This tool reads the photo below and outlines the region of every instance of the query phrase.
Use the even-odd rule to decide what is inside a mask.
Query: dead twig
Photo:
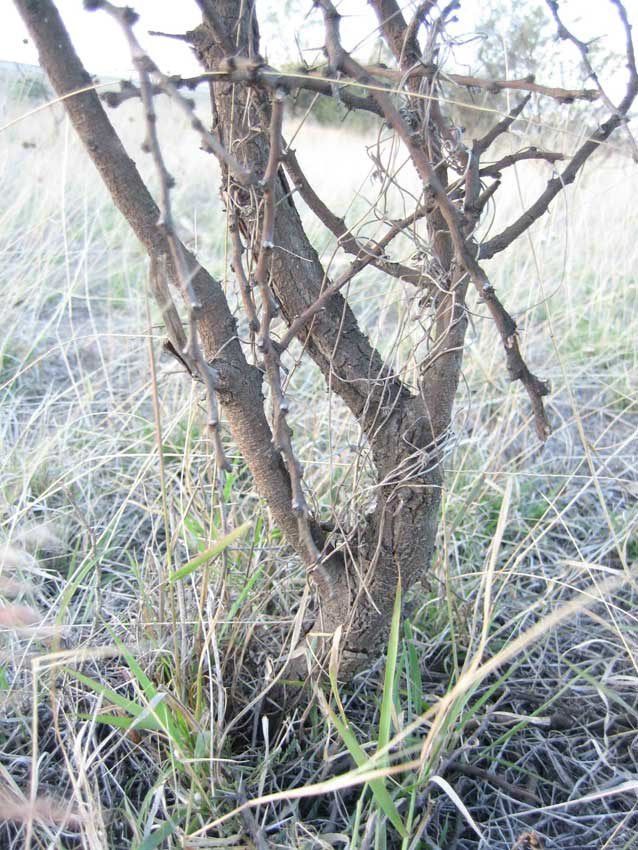
[[[265,173],[262,182],[264,194],[261,240],[255,274],[255,281],[261,292],[262,310],[257,345],[263,355],[266,374],[271,391],[273,410],[273,432],[275,445],[284,458],[290,477],[292,492],[292,510],[298,517],[300,536],[308,550],[310,562],[319,562],[319,553],[313,540],[308,521],[308,507],[302,486],[303,468],[295,455],[292,444],[292,433],[286,417],[289,407],[282,388],[279,354],[270,336],[270,326],[276,307],[269,283],[269,270],[273,255],[277,175],[283,148],[282,131],[285,91],[279,89],[273,98],[270,131],[270,149]]]
[[[171,306],[166,300],[166,290],[163,291],[163,306],[169,318],[169,331],[175,335],[178,345],[183,344],[181,352],[187,364],[192,364],[192,371],[196,372],[206,387],[207,409],[207,424],[213,445],[217,464],[220,469],[230,471],[232,467],[225,454],[220,432],[217,397],[218,373],[204,358],[199,342],[197,325],[201,306],[192,286],[192,276],[189,271],[174,224],[170,195],[174,182],[166,167],[159,141],[150,77],[151,73],[159,73],[156,66],[142,49],[131,28],[138,18],[128,7],[120,8],[105,0],[100,0],[98,5],[110,14],[120,25],[128,42],[133,62],[138,72],[141,95],[145,110],[146,126],[147,133],[144,147],[152,155],[160,183],[160,198],[161,222],[166,234],[180,286],[188,307],[189,334],[185,342],[177,329],[177,320]],[[155,269],[155,288],[162,293],[162,288],[157,279],[157,269]]]
[[[532,403],[537,434],[544,443],[550,432],[550,427],[544,410],[543,397],[549,393],[549,386],[531,373],[522,356],[518,341],[516,324],[499,300],[493,287],[476,257],[476,251],[464,234],[465,223],[448,195],[428,157],[385,91],[374,90],[373,94],[389,123],[404,143],[425,186],[433,192],[443,218],[448,228],[460,266],[465,269],[481,297],[488,307],[503,342],[509,375],[512,380],[520,380],[525,387]],[[329,58],[334,68],[341,70],[366,85],[370,79],[369,74],[341,46],[339,32],[339,15],[331,0],[318,0],[323,11],[326,30],[326,45]]]
[[[535,223],[548,209],[555,197],[575,180],[578,173],[589,158],[610,136],[615,130],[626,123],[627,115],[638,95],[638,71],[630,26],[624,6],[620,0],[609,0],[617,9],[624,29],[626,41],[626,66],[628,70],[628,78],[625,93],[618,107],[613,109],[612,114],[589,136],[572,157],[563,171],[558,175],[550,179],[536,201],[511,224],[501,232],[482,244],[478,258],[487,259],[504,250]]]

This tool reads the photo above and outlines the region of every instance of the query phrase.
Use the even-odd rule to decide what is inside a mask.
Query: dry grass
[[[350,774],[354,757],[318,698],[275,731],[261,723],[261,695],[304,617],[303,573],[253,492],[248,474],[229,442],[234,473],[219,479],[202,432],[199,393],[163,359],[154,385],[148,359],[157,356],[162,331],[148,319],[144,260],[60,114],[46,111],[0,135],[2,198],[0,237],[4,331],[0,344],[0,522],[0,848],[222,847],[477,848],[508,850],[530,829],[547,848],[632,848],[638,824],[636,586],[638,551],[638,353],[638,176],[626,157],[604,154],[517,250],[491,264],[495,282],[524,329],[527,352],[538,373],[552,380],[554,435],[543,453],[535,445],[525,397],[507,383],[496,335],[477,310],[457,412],[437,559],[428,581],[407,599],[408,618],[392,669],[392,778],[385,784],[410,832],[402,841],[360,775]],[[328,396],[313,366],[289,364],[296,441],[319,510],[348,528],[357,510],[374,496],[364,461],[357,462],[359,435],[343,407]],[[355,135],[304,126],[295,147],[327,200],[359,224],[371,236],[379,188]],[[178,180],[179,227],[213,273],[226,277],[225,219],[217,194],[215,166],[183,132],[173,141],[165,130],[170,167]],[[362,323],[409,380],[422,347],[411,294],[372,275],[350,292]],[[339,690],[350,729],[364,750],[369,770],[386,764],[376,753],[385,659]],[[169,582],[170,574],[248,519],[247,533],[181,581]],[[521,168],[497,214],[505,221],[547,174]],[[135,151],[142,136],[131,103],[115,116]],[[153,396],[159,396],[164,474],[160,475]],[[274,796],[207,830],[206,825],[269,793]],[[329,258],[330,242],[317,224],[310,226]],[[162,128],[178,119],[165,109]],[[389,198],[400,209],[401,192]]]

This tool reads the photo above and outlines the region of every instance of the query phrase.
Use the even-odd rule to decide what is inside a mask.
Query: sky
[[[56,4],[81,58],[91,73],[131,76],[133,72],[130,57],[120,29],[106,12],[88,12],[84,10],[82,0],[57,0]],[[169,39],[148,36],[145,31],[152,30],[179,33],[195,27],[202,19],[195,0],[128,0],[142,18],[135,33],[166,73],[196,74],[200,69],[186,44]],[[2,24],[0,28],[0,59],[38,65],[37,53],[12,0],[0,0]]]
[[[148,30],[181,33],[197,25],[202,18],[195,0],[128,0],[141,17],[135,31],[139,39],[165,73],[196,74],[200,69],[186,43],[147,35]],[[117,25],[105,12],[85,12],[81,0],[57,0],[57,4],[75,45],[89,72],[112,76],[133,76],[133,68],[122,34]],[[319,50],[323,37],[318,11],[307,15],[312,6],[311,0],[299,0],[291,5],[295,14],[290,13],[291,4],[282,0],[257,0],[263,50],[273,64],[299,57],[295,41],[295,32],[303,28],[305,46],[317,48],[307,55],[312,62],[320,58]],[[567,23],[584,39],[600,38],[610,47],[618,51],[622,50],[622,36],[615,11],[609,0],[563,0],[561,7]],[[12,0],[0,0],[0,59],[37,65],[37,54]],[[342,31],[344,46],[351,48],[365,37],[371,45],[374,38],[375,18],[366,0],[336,0],[343,16]],[[463,0],[461,7],[469,30],[485,0]],[[627,0],[626,4],[638,32],[638,1]],[[620,96],[623,88],[622,79],[610,81],[610,95]],[[504,6],[521,4],[526,0],[503,0]],[[412,7],[415,0],[399,0],[402,7]],[[538,76],[540,82],[544,69],[540,68]]]

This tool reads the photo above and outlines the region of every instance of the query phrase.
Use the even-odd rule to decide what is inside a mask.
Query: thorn
[[[123,18],[125,23],[130,27],[131,27],[137,23],[139,19],[139,15],[135,12],[136,11],[127,5],[123,10]]]

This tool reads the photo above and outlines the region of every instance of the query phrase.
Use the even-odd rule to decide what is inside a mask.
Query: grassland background
[[[409,771],[390,787],[396,799],[421,808],[410,842],[400,845],[372,795],[353,782],[348,791],[263,804],[251,818],[236,816],[198,842],[179,843],[184,822],[202,825],[252,797],[328,780],[349,768],[348,750],[315,702],[302,741],[288,726],[265,746],[249,735],[242,749],[231,745],[225,703],[258,695],[261,685],[242,670],[274,670],[304,587],[303,569],[274,530],[226,433],[234,470],[225,480],[215,476],[205,437],[198,389],[159,354],[163,333],[146,293],[146,258],[109,199],[59,107],[25,117],[0,134],[0,264],[3,331],[0,337],[0,545],[6,545],[0,592],[5,606],[29,605],[42,619],[28,628],[0,630],[0,788],[23,800],[35,775],[39,794],[52,795],[79,816],[76,824],[0,825],[0,847],[76,847],[176,846],[395,847],[509,848],[532,826],[550,848],[631,848],[637,822],[635,577],[591,612],[579,612],[526,647],[444,719],[422,772]],[[631,573],[638,559],[638,205],[638,171],[623,147],[598,152],[585,173],[517,247],[488,264],[495,285],[521,325],[527,360],[554,388],[548,405],[555,432],[542,452],[536,444],[524,393],[508,383],[497,336],[475,303],[447,478],[439,546],[432,574],[408,599],[409,625],[402,638],[392,729],[398,733],[458,682],[485,628],[484,662],[583,590]],[[365,470],[356,461],[360,435],[344,408],[328,394],[315,368],[304,361],[290,366],[291,421],[317,511],[346,523],[371,497]],[[163,104],[159,114],[182,236],[236,302],[216,166],[188,133],[176,111]],[[294,140],[299,158],[330,207],[347,213],[363,235],[374,235],[371,209],[380,193],[365,145],[374,153],[377,137],[307,122]],[[413,292],[368,272],[348,294],[374,343],[412,376],[422,343]],[[133,731],[98,722],[113,702],[72,674],[74,669],[146,706],[148,698],[113,643],[122,639],[167,700],[183,707],[198,731],[196,749],[186,755],[171,734]],[[346,712],[362,745],[375,740],[384,667],[382,659],[344,694]],[[493,234],[534,196],[551,172],[542,166],[518,169],[503,187],[497,212],[483,224]],[[250,534],[176,587],[166,585],[167,573],[249,519]],[[128,103],[112,116],[152,186],[152,169],[139,149],[143,134],[137,105]],[[447,777],[487,839],[482,845],[451,795],[430,776]],[[545,146],[574,149],[579,137],[572,125],[566,134],[542,134]],[[3,124],[33,108],[13,90],[3,110]],[[313,239],[329,260],[334,246],[320,225],[304,212]],[[398,748],[395,759],[406,758],[433,727],[429,720]],[[522,125],[507,145],[539,137],[539,129]],[[161,475],[153,400],[161,417],[163,471]],[[401,192],[389,193],[394,214],[403,208]],[[511,786],[527,788],[539,804],[515,795]],[[416,700],[414,666],[416,654],[422,692]],[[417,184],[404,168],[401,179],[405,191]],[[156,829],[175,822],[160,843]],[[252,664],[241,665],[249,642]]]

